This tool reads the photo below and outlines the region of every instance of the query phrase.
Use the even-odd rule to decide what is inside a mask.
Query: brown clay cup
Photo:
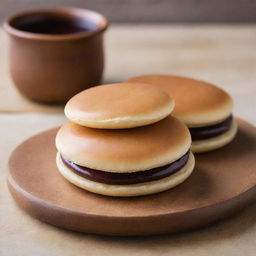
[[[21,93],[28,98],[35,101],[47,103],[64,103],[71,97],[77,93],[85,89],[100,83],[102,76],[104,65],[103,42],[103,33],[106,29],[108,25],[106,18],[100,14],[86,9],[72,8],[60,8],[28,11],[19,13],[6,19],[4,23],[4,28],[10,36],[10,70],[12,78],[16,86]]]

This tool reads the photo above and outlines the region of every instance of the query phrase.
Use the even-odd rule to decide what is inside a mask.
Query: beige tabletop
[[[195,255],[199,256],[204,255],[255,255],[256,247],[256,204],[252,205],[240,214],[230,219],[206,228],[186,233],[151,237],[127,238],[98,236],[65,231],[40,222],[30,217],[16,206],[8,191],[6,184],[7,163],[8,157],[14,147],[26,138],[40,131],[62,124],[65,120],[61,108],[54,109],[47,106],[35,105],[20,96],[15,90],[7,72],[6,38],[1,31],[0,36],[0,55],[0,72],[1,76],[0,85],[0,207],[0,256],[55,255],[130,255]],[[106,67],[105,82],[121,81],[135,75],[147,73],[170,73],[186,75],[206,80],[217,84],[231,93],[235,101],[235,109],[233,113],[256,125],[256,111],[256,53],[255,49],[256,41],[256,26],[115,26],[108,31],[106,41]]]

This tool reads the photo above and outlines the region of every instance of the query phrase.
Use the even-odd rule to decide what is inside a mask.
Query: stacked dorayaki
[[[190,133],[186,125],[171,115],[174,105],[174,100],[165,92],[153,85],[133,82],[133,83],[112,84],[99,86],[88,89],[74,96],[67,104],[65,108],[65,113],[69,121],[61,127],[56,137],[56,144],[58,151],[56,160],[59,171],[68,181],[81,188],[99,194],[113,196],[137,196],[151,194],[167,190],[183,182],[193,171],[195,162],[193,155],[190,151],[191,141]]]

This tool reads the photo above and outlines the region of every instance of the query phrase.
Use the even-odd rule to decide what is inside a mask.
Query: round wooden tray
[[[181,231],[209,224],[213,222],[227,217],[241,210],[253,200],[256,196],[256,128],[244,121],[238,120],[239,126],[238,135],[232,143],[222,149],[207,153],[196,155],[196,167],[191,177],[182,184],[171,190],[154,195],[132,198],[116,198],[97,195],[78,188],[66,181],[58,172],[55,163],[56,151],[54,141],[57,129],[53,129],[39,134],[27,140],[15,149],[10,159],[10,170],[8,178],[9,188],[18,205],[31,215],[43,221],[62,228],[83,232],[112,235],[149,235]]]

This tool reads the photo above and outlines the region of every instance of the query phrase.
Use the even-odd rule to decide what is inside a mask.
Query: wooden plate
[[[168,191],[153,195],[134,198],[117,198],[101,196],[87,192],[74,186],[64,179],[56,169],[55,160],[56,151],[54,141],[57,129],[53,129],[39,134],[27,140],[15,149],[10,159],[10,172],[8,178],[9,188],[18,205],[31,215],[43,221],[62,228],[83,232],[112,235],[144,235],[157,234],[181,231],[209,224],[220,219],[226,218],[242,209],[256,197],[256,128],[244,121],[238,120],[239,126],[238,135],[232,143],[222,149],[207,153],[196,155],[196,168],[189,179],[177,187]]]

